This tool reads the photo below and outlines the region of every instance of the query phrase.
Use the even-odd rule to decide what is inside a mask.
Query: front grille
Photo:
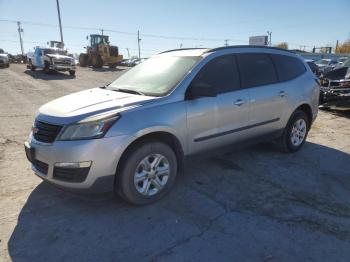
[[[33,163],[33,164],[35,168],[36,169],[41,173],[47,175],[48,171],[48,164],[45,163],[38,160],[35,160]]]
[[[56,138],[63,126],[50,124],[40,121],[36,120],[34,124],[35,129],[33,133],[35,139],[38,141],[46,143],[52,143]]]
[[[56,60],[53,62],[57,65],[70,65],[71,63],[71,61],[69,60]]]
[[[69,182],[73,182],[77,183],[85,181],[90,169],[90,167],[78,168],[68,168],[58,167],[54,167],[53,178],[59,180]]]

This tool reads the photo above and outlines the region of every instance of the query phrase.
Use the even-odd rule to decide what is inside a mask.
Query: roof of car
[[[179,49],[174,49],[165,51],[160,53],[160,55],[166,54],[165,55],[169,54],[170,55],[187,56],[200,56],[204,54],[208,49],[206,48],[183,48]]]
[[[162,54],[167,54],[183,56],[200,56],[204,54],[223,50],[235,49],[239,48],[256,49],[276,50],[295,54],[293,53],[295,52],[284,49],[275,47],[264,46],[246,45],[245,45],[236,45],[232,46],[226,46],[214,48],[185,48],[169,50],[159,53]]]

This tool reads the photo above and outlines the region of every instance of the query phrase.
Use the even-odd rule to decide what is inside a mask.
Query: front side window
[[[202,57],[178,56],[156,56],[148,59],[136,66],[121,76],[108,86],[108,89],[113,90],[127,90],[136,92],[141,94],[153,96],[163,96],[169,93],[187,74]]]
[[[272,54],[271,56],[275,64],[278,75],[280,81],[287,81],[295,78],[299,76],[304,73],[306,69],[303,63],[298,59],[294,57],[283,55]],[[313,62],[309,63],[311,69],[316,69],[314,68],[314,64]]]
[[[217,94],[231,91],[236,90],[240,88],[240,83],[238,70],[234,55],[225,55],[227,56],[222,56],[215,58],[207,63],[198,73],[192,82],[192,84],[199,84],[212,86]]]
[[[271,58],[266,54],[258,54],[249,53],[245,54],[239,54],[237,57],[240,70],[241,82],[243,88],[247,88],[257,86],[272,84],[277,82],[277,76]]]

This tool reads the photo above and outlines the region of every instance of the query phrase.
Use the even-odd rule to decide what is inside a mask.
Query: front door
[[[198,73],[192,82],[193,85],[197,82],[205,86],[210,86],[215,90],[216,96],[212,97],[197,98],[187,101],[187,118],[188,140],[190,153],[194,153],[221,146],[240,140],[242,137],[240,131],[244,126],[248,124],[249,106],[249,100],[247,90],[240,90],[240,84],[237,66],[234,55],[225,55],[213,59],[206,64]]]

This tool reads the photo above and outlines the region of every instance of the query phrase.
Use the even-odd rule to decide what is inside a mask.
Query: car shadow
[[[34,71],[28,69],[24,71],[24,73],[36,79],[47,80],[60,80],[75,79],[76,76],[72,76],[67,73],[68,72],[63,72],[53,71],[49,73],[45,73],[41,70],[38,69]]]
[[[40,184],[31,192],[18,217],[17,224],[8,243],[8,251],[12,261],[131,261],[141,259],[149,261],[160,254],[171,255],[165,251],[190,237],[203,234],[217,220],[213,219],[231,211],[235,214],[255,214],[255,220],[265,216],[282,224],[285,218],[289,226],[304,220],[299,217],[305,216],[305,221],[309,221],[312,230],[320,230],[336,236],[336,228],[342,228],[342,236],[350,241],[350,228],[334,221],[330,222],[322,216],[322,212],[336,212],[335,207],[339,208],[339,215],[350,215],[347,203],[350,196],[350,183],[346,169],[350,170],[350,158],[347,153],[321,145],[307,142],[302,150],[294,154],[283,154],[277,151],[273,147],[267,148],[266,144],[238,151],[210,157],[205,161],[193,161],[178,178],[174,188],[165,198],[151,205],[138,207],[129,205],[119,199],[104,195],[97,198],[93,196],[78,196],[59,190],[44,182]],[[236,223],[218,224],[218,232],[224,231]],[[249,249],[241,252],[248,252],[259,243],[250,242],[241,244]],[[284,232],[268,232],[272,235]],[[241,220],[242,226],[249,221]],[[214,247],[209,242],[205,245]],[[344,195],[337,199],[339,193]],[[327,227],[333,229],[328,232]]]

